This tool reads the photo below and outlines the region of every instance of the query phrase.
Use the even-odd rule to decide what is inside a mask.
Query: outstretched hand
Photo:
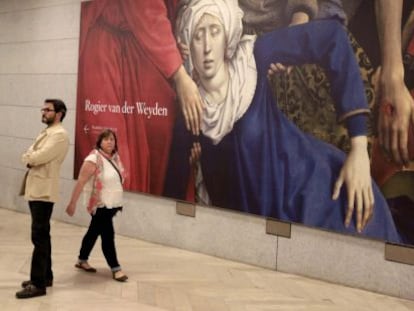
[[[332,197],[334,200],[338,199],[342,187],[345,183],[347,191],[348,204],[345,219],[345,226],[348,227],[355,211],[356,217],[356,227],[358,232],[361,233],[369,221],[373,213],[374,201],[370,171],[370,163],[367,148],[367,140],[366,136],[358,136],[351,139],[351,150],[346,159],[335,184]]]

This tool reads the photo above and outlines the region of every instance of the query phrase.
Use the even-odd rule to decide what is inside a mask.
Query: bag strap
[[[106,158],[108,161],[114,168],[118,174],[120,179],[121,185],[122,183],[122,176],[120,172],[118,167],[110,160]]]
[[[98,150],[99,153],[101,153],[103,158],[104,158],[111,164],[118,174],[120,179],[121,184],[123,183],[122,176],[120,172],[118,167],[109,159]]]

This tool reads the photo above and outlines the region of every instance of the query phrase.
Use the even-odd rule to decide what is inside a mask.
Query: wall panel
[[[195,218],[177,215],[174,201],[133,193],[126,193],[125,211],[115,220],[117,233],[155,242],[249,263],[289,273],[294,273],[407,298],[414,299],[413,266],[384,261],[384,242],[355,238],[296,225],[292,225],[292,233],[290,239],[265,234],[265,218],[222,210],[197,206]],[[56,219],[85,226],[90,220],[80,203],[76,217],[70,218],[63,212],[75,183],[72,179],[76,89],[78,53],[80,0],[0,0],[0,146],[0,185],[2,192],[0,199],[0,207],[27,212],[27,204],[17,193],[25,170],[20,163],[20,155],[42,128],[39,109],[45,97],[61,97],[68,105],[69,111],[64,123],[70,134],[71,144],[69,154],[62,167],[61,192],[62,199],[57,205],[52,216]]]

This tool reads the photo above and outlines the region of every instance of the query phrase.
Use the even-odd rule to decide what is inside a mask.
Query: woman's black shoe
[[[95,268],[91,267],[88,265],[88,267],[85,267],[85,263],[79,263],[75,264],[75,267],[79,269],[83,270],[90,273],[95,273],[98,271]]]
[[[112,272],[113,278],[115,280],[119,282],[126,282],[128,280],[128,276],[124,274],[118,277],[114,276],[116,275],[116,272]]]

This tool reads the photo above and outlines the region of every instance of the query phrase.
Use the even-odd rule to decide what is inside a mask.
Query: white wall
[[[174,201],[133,193],[126,193],[126,210],[115,220],[118,233],[172,246],[188,249],[257,265],[286,272],[294,273],[402,297],[414,299],[414,267],[384,260],[384,243],[351,237],[295,225],[292,226],[292,235],[290,239],[265,234],[265,219],[213,208],[197,207],[195,218],[177,215]],[[55,206],[53,218],[86,226],[89,218],[85,212],[80,209],[73,219],[65,215],[64,208],[74,184],[72,179],[73,163],[75,111],[80,13],[80,0],[0,0],[0,188],[2,192],[0,198],[0,207],[27,212],[27,204],[17,194],[25,169],[20,162],[20,155],[31,143],[43,126],[40,120],[40,108],[47,97],[61,97],[68,106],[69,110],[64,123],[70,134],[70,152],[64,163],[61,175],[61,188],[62,200]]]

